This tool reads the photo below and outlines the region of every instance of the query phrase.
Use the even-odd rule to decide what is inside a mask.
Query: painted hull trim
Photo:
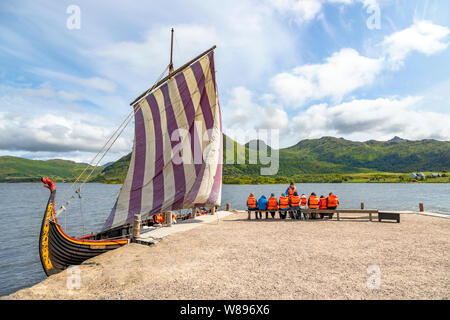
[[[47,178],[41,178],[41,180],[50,191],[50,195],[42,222],[39,240],[39,251],[41,263],[45,273],[48,276],[61,272],[71,265],[78,265],[89,259],[101,254],[120,247],[129,243],[129,239],[119,239],[87,240],[92,237],[73,238],[65,234],[58,222],[55,215],[54,204],[56,189],[55,185],[51,179]]]

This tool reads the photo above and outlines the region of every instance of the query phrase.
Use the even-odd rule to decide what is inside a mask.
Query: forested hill
[[[72,161],[56,159],[43,161],[39,160],[33,160],[10,156],[0,156],[0,182],[39,182],[41,177],[48,177],[57,182],[72,181],[77,178],[80,173],[86,168],[86,164],[77,163]],[[94,175],[100,172],[103,168],[99,166],[93,174]]]
[[[279,150],[279,170],[277,176],[282,177],[293,177],[297,175],[314,174],[343,174],[373,172],[393,172],[402,173],[426,171],[445,171],[450,169],[450,142],[433,140],[409,141],[397,137],[388,141],[376,141],[356,142],[334,137],[324,137],[320,139],[303,140],[291,147]],[[240,177],[256,177],[260,175],[261,164],[249,164],[249,144],[242,146],[235,143],[235,160],[239,156],[246,159],[244,164],[224,164],[224,182],[231,182]],[[104,169],[93,181],[112,183],[121,183],[125,177],[130,159],[130,153]],[[224,160],[226,157],[226,149],[224,145]]]

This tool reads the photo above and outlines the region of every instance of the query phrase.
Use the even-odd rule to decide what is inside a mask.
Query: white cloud
[[[112,111],[104,115],[101,110],[88,110],[78,103],[78,97],[76,93],[56,90],[46,83],[38,88],[20,88],[0,85],[0,154],[10,154],[31,157],[35,152],[37,157],[45,157],[44,154],[55,157],[64,158],[64,154],[76,156],[76,158],[88,162],[103,145],[112,133],[116,126],[120,124],[119,120],[111,120]],[[129,127],[116,142],[106,159],[118,159],[118,153],[122,154],[131,150],[132,142],[132,122]]]
[[[376,0],[270,0],[266,3],[275,9],[275,10],[284,15],[293,17],[294,21],[300,24],[313,20],[316,18],[321,16],[323,9],[323,5],[329,3],[334,4],[349,5],[353,4],[357,2],[361,2],[365,6],[376,4]]]
[[[361,87],[371,84],[383,68],[383,61],[380,59],[374,59],[361,56],[355,49],[343,49],[328,58],[325,63],[321,64],[304,65],[296,68],[290,73],[282,73],[277,75],[271,79],[271,83],[272,87],[282,101],[287,105],[291,107],[300,107],[310,100],[316,100],[326,98],[330,98],[339,101],[347,94]]]
[[[225,132],[233,130],[248,129],[278,129],[282,130],[287,128],[289,121],[287,113],[283,109],[283,108],[274,104],[271,100],[272,97],[266,95],[259,101],[255,101],[255,96],[249,89],[242,87],[237,87],[232,89],[230,100],[222,109]],[[241,142],[247,142],[242,140]]]
[[[396,69],[401,66],[409,53],[416,51],[429,55],[437,53],[447,48],[448,43],[442,42],[450,32],[449,28],[433,24],[427,21],[421,21],[404,30],[395,33],[385,38],[381,45],[385,49],[379,57],[371,58],[360,55],[355,49],[346,48],[335,53],[323,63],[299,66],[290,71],[277,74],[271,80],[272,88],[282,102],[292,108],[298,108],[311,101],[330,98],[336,103],[340,102],[347,95],[355,90],[372,84],[382,71],[392,68]]]
[[[204,21],[194,23],[173,25],[154,23],[147,28],[139,38],[131,41],[112,41],[106,46],[83,50],[83,54],[88,58],[97,61],[96,66],[99,73],[124,85],[137,95],[150,86],[169,63],[170,43],[170,27],[175,29],[174,44],[174,61],[175,69],[216,43],[217,78],[223,88],[250,84],[255,85],[274,72],[277,62],[277,57],[284,56],[285,61],[293,60],[295,53],[294,46],[286,26],[272,16],[272,12],[265,7],[259,7],[247,2],[237,2],[231,6],[225,3],[216,7],[213,11],[208,2],[197,2],[196,7],[196,15],[205,17]]]
[[[77,93],[69,92],[62,90],[55,90],[45,85],[44,85],[39,88],[27,88],[19,90],[24,95],[32,97],[41,97],[51,99],[58,99],[70,102],[80,100],[83,98]]]
[[[319,138],[323,136],[334,136],[361,141],[372,139],[386,140],[396,136],[406,137],[410,139],[417,139],[432,138],[444,140],[450,140],[450,114],[431,112],[415,109],[423,97],[394,98],[381,98],[373,100],[355,100],[333,106],[325,104],[313,105],[293,118],[291,133],[294,137],[291,143],[296,143],[299,139],[310,138]]]
[[[116,43],[112,43],[106,47],[95,49],[92,53],[102,59],[106,59],[108,65],[114,64],[118,64],[135,74],[146,77],[154,75],[160,74],[164,67],[168,65],[169,61],[170,44],[168,40],[170,36],[168,26],[161,26],[148,30],[141,41],[125,41]],[[175,59],[174,63],[180,65],[183,61],[186,62],[199,53],[199,50],[206,49],[216,43],[217,39],[214,28],[197,25],[175,25],[177,43],[175,49]],[[177,47],[183,48],[183,52],[177,52]]]
[[[285,14],[289,14],[294,16],[297,23],[301,23],[312,20],[320,13],[322,8],[322,4],[320,0],[272,0],[269,2],[278,12]]]
[[[117,87],[113,81],[98,77],[91,77],[87,78],[79,77],[68,74],[61,72],[39,68],[31,68],[30,71],[31,72],[38,75],[55,81],[59,80],[69,84],[75,84],[82,87],[96,90],[100,90],[107,93],[113,93]]]
[[[411,52],[416,51],[428,55],[434,54],[444,50],[448,47],[448,42],[444,42],[445,38],[450,34],[450,29],[446,27],[437,25],[429,21],[418,21],[408,28],[393,34],[385,38],[382,45],[384,47],[385,53],[389,61],[396,67],[403,65],[403,61]]]
[[[85,116],[81,114],[72,114],[60,115],[55,113],[49,114],[24,114],[20,112],[0,112],[0,135],[2,138],[0,142],[0,150],[41,151],[53,152],[76,151],[97,152],[101,148],[108,137],[112,133],[112,129],[107,127],[98,125],[99,119],[94,119],[90,116],[88,121]],[[130,146],[124,138],[119,138],[114,147],[114,151],[126,151],[130,150]]]

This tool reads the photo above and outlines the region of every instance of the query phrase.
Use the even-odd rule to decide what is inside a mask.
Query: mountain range
[[[245,160],[243,164],[227,164],[224,160],[223,177],[224,183],[254,182],[259,183],[283,183],[289,179],[302,180],[302,177],[310,175],[338,175],[372,173],[404,173],[426,171],[433,171],[442,172],[450,169],[450,142],[430,139],[417,141],[412,141],[395,137],[388,141],[376,141],[356,142],[341,138],[325,137],[318,139],[303,140],[291,147],[279,149],[279,172],[274,176],[265,177],[260,175],[260,169],[269,165],[262,165],[259,156],[256,164],[249,164],[249,156],[255,145],[265,149],[265,143],[261,141],[255,141],[242,145],[224,136],[224,141],[232,141],[234,148],[224,146],[224,158],[227,159],[227,150],[234,150],[234,159],[240,158]],[[85,165],[66,160],[53,160],[41,161],[8,156],[2,156],[0,160],[0,182],[29,182],[38,181],[41,176],[48,176],[57,181],[71,181],[84,169]],[[91,180],[95,182],[110,183],[123,183],[132,154],[128,154],[117,161],[96,169]],[[275,151],[267,146],[268,155]]]
[[[406,173],[416,171],[445,171],[450,169],[450,141],[426,140],[412,141],[395,137],[388,141],[378,141],[372,140],[364,142],[354,142],[342,138],[324,137],[324,138],[303,140],[291,147],[279,149],[279,169],[276,177],[260,177],[260,169],[269,165],[262,165],[258,157],[256,164],[249,164],[250,150],[256,145],[263,148],[267,145],[261,141],[256,141],[241,145],[233,140],[234,147],[234,159],[240,158],[245,159],[244,164],[227,164],[224,160],[223,177],[224,183],[238,183],[237,179],[245,177],[258,178],[260,182],[283,182],[287,179],[300,175],[323,174],[349,174],[375,172]],[[112,164],[104,168],[100,174],[95,177],[93,181],[112,183],[121,183],[125,177],[131,155],[129,154]],[[227,150],[233,149],[228,147],[224,146],[224,159],[227,157]],[[271,147],[267,146],[268,154],[272,152]]]

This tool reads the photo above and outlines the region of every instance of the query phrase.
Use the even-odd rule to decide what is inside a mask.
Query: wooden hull
[[[41,262],[44,270],[47,276],[58,273],[72,265],[78,265],[86,260],[106,252],[117,248],[128,243],[128,239],[108,240],[91,240],[80,238],[73,238],[65,234],[58,222],[54,213],[54,202],[56,190],[54,188],[54,183],[49,179],[43,181],[51,191],[50,196],[42,223],[39,241],[39,250]]]

